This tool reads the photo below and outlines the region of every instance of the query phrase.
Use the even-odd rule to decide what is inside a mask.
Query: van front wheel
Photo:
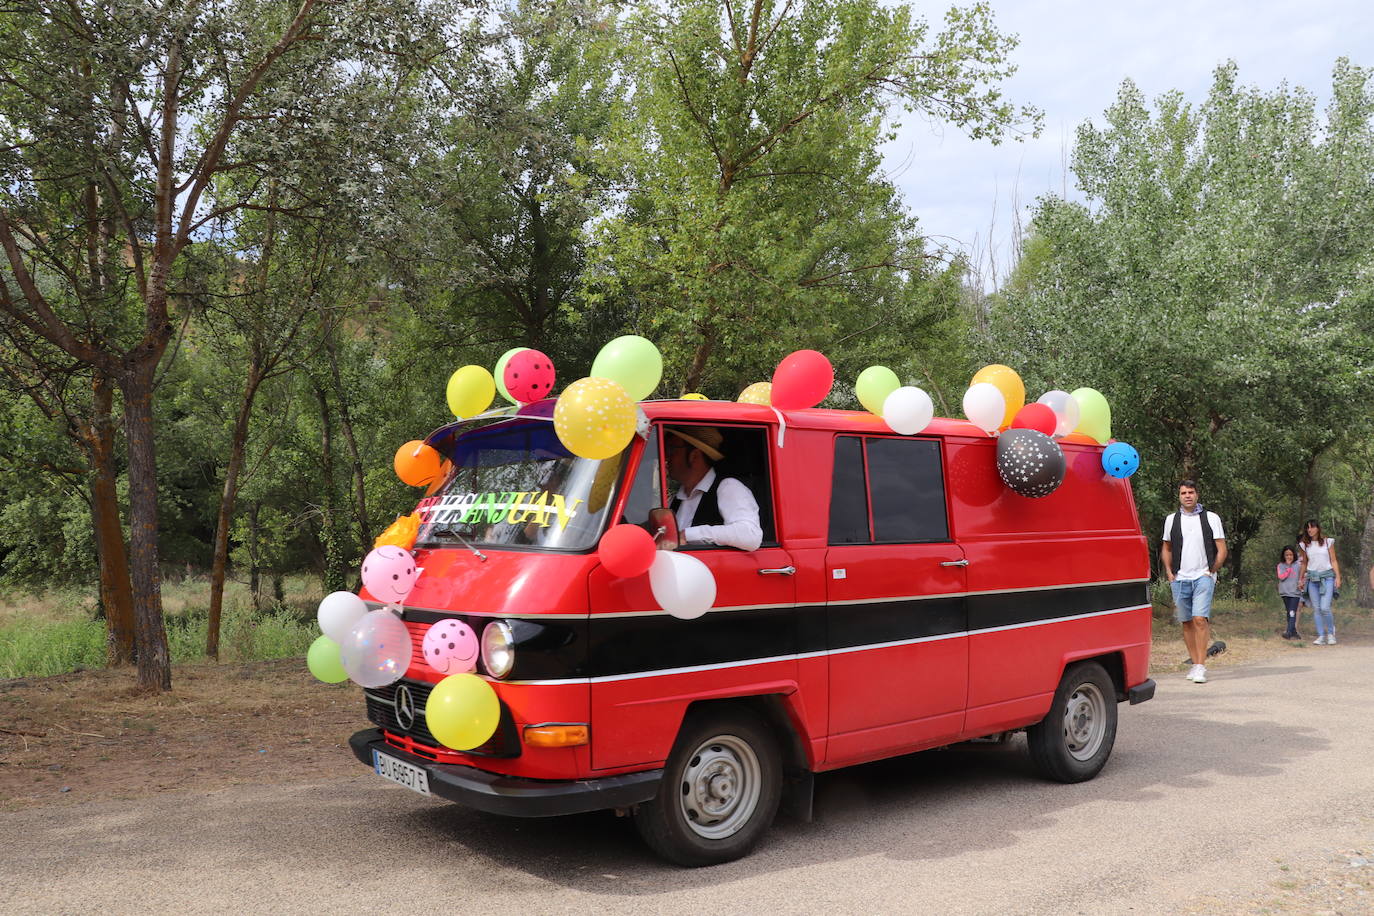
[[[1117,727],[1116,691],[1113,682],[1101,665],[1095,662],[1081,662],[1067,668],[1057,689],[1049,712],[1041,722],[1027,729],[1028,745],[1033,766],[1044,777],[1066,783],[1080,782],[1093,778],[1101,771],[1112,751]]]
[[[776,738],[768,725],[744,709],[690,717],[683,727],[667,763],[657,796],[637,809],[634,822],[644,840],[665,859],[684,866],[695,867],[730,861],[747,855],[771,824],[780,801],[782,781],[781,755]]]

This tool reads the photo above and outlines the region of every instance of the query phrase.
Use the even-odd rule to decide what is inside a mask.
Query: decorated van
[[[1034,768],[1050,779],[1072,783],[1097,776],[1112,753],[1120,705],[1151,699],[1149,564],[1128,478],[1093,437],[1051,430],[1000,429],[1005,398],[987,423],[925,417],[914,431],[899,414],[780,406],[775,393],[767,403],[679,400],[636,402],[628,444],[598,452],[559,427],[559,398],[443,426],[423,441],[439,462],[413,518],[413,543],[374,550],[363,567],[368,624],[350,616],[349,640],[371,727],[351,737],[359,761],[407,789],[501,815],[536,817],[609,809],[631,817],[648,845],[672,862],[695,867],[740,858],[767,832],[781,801],[809,817],[813,774],[868,761],[1024,730]],[[713,471],[746,487],[758,506],[758,547],[750,550],[688,540],[676,524],[670,454],[686,429],[697,443],[710,430]]]

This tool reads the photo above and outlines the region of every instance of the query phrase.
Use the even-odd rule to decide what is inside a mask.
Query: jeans
[[[1320,579],[1309,579],[1307,583],[1307,600],[1313,611],[1314,621],[1318,636],[1335,635],[1333,614],[1331,608],[1335,580],[1333,575]]]
[[[1176,621],[1183,623],[1195,617],[1209,618],[1216,578],[1210,575],[1204,575],[1198,578],[1188,580],[1176,579],[1170,584],[1176,610]]]
[[[1284,603],[1286,612],[1286,626],[1285,635],[1296,635],[1296,630],[1297,614],[1300,598],[1299,596],[1294,596],[1282,595],[1281,598]]]

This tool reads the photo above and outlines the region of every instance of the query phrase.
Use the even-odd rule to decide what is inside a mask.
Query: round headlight
[[[495,621],[488,624],[483,631],[481,641],[482,660],[488,674],[496,678],[505,678],[513,668],[515,656],[515,646],[511,627],[505,621]]]

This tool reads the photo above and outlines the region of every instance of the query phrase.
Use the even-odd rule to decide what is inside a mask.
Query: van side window
[[[837,437],[835,447],[830,513],[829,544],[867,543],[871,541],[862,444],[858,437]]]
[[[724,456],[714,467],[718,478],[735,478],[747,487],[758,505],[763,547],[778,546],[776,521],[774,511],[768,433],[764,427],[716,425],[722,436],[721,450]],[[677,483],[670,480],[666,498],[669,502],[678,495]],[[660,425],[662,429],[692,424],[679,422],[665,422]],[[701,545],[691,545],[688,549],[733,549]],[[667,454],[662,455],[663,471],[667,476]]]
[[[829,544],[935,542],[949,540],[949,534],[939,444],[932,440],[867,437],[837,437],[831,496]]]

